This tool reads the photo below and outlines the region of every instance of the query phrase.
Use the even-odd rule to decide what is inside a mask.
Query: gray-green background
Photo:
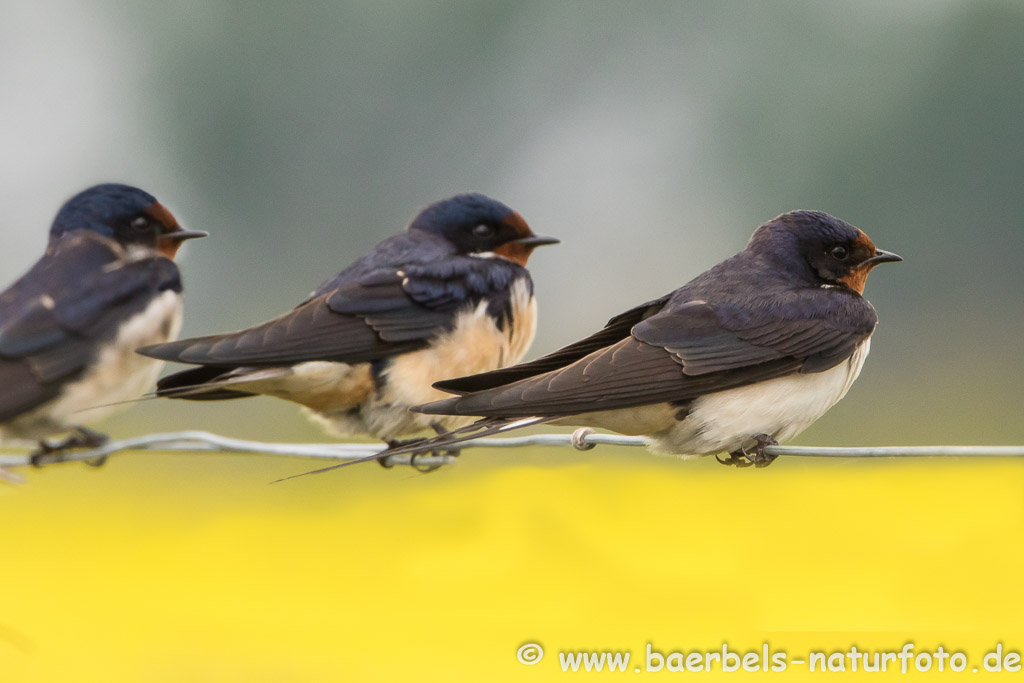
[[[189,244],[181,261],[187,289],[186,335],[235,329],[278,314],[380,239],[401,229],[422,205],[464,190],[483,191],[517,208],[538,232],[560,236],[564,244],[538,252],[531,263],[541,305],[535,356],[593,331],[611,315],[672,289],[740,248],[756,226],[785,210],[814,207],[841,216],[908,260],[875,271],[867,290],[882,319],[865,372],[848,397],[799,440],[821,444],[1004,443],[1023,439],[1020,349],[1024,306],[1019,290],[1024,256],[1024,4],[1010,1],[684,2],[279,2],[3,2],[0,6],[0,186],[3,196],[0,279],[8,284],[42,251],[49,222],[62,200],[92,183],[111,180],[137,184],[154,193],[190,227],[210,230],[211,238]],[[289,404],[262,399],[217,405],[150,402],[107,425],[124,433],[195,427],[260,438],[322,438]]]

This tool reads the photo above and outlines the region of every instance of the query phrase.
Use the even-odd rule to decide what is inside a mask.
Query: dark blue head
[[[206,236],[206,232],[183,230],[172,214],[150,194],[138,188],[119,184],[102,184],[90,188],[74,196],[65,203],[55,218],[50,231],[50,241],[76,230],[88,230],[115,240],[124,246],[137,245],[156,250],[172,259],[182,241],[196,237]]]
[[[410,224],[409,229],[432,233],[443,237],[455,246],[459,254],[473,254],[494,253],[524,266],[535,247],[547,244],[556,244],[560,240],[534,234],[525,221],[518,213],[502,203],[477,193],[467,193],[434,203],[424,209]]]
[[[898,255],[877,248],[866,234],[857,228],[835,217],[820,211],[801,210],[783,214],[757,229],[751,238],[747,250],[776,263],[788,272],[804,276],[828,284],[839,284],[862,294],[869,271],[878,263],[902,261]]]

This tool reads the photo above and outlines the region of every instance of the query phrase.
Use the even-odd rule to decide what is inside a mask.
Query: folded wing
[[[516,277],[527,277],[525,270],[510,262],[487,262],[466,257],[452,257],[442,262],[373,269],[347,279],[317,294],[288,313],[255,327],[232,333],[189,339],[140,349],[140,353],[161,359],[221,367],[290,365],[308,361],[369,362],[425,347],[433,337],[452,328],[459,310],[485,300],[499,314],[508,307],[508,287]]]
[[[54,244],[26,275],[0,295],[0,387],[0,421],[8,420],[57,396],[65,382],[79,377],[94,358],[103,342],[114,338],[122,323],[144,310],[154,297],[167,290],[182,291],[178,268],[168,259],[157,256],[128,260],[119,246],[103,237],[83,232],[68,234]]]
[[[420,407],[421,412],[509,418],[535,416],[566,416],[588,412],[627,408],[670,401],[685,402],[696,397],[794,373],[823,371],[847,359],[873,332],[877,319],[870,305],[858,296],[837,290],[809,290],[796,299],[772,307],[717,305],[704,301],[670,301],[659,311],[635,323],[627,336],[574,360],[570,347],[534,363],[555,365],[556,360],[564,361],[563,366],[502,385]],[[474,377],[440,384],[460,389],[473,385]],[[580,349],[603,340],[599,334],[582,341]],[[519,366],[503,371],[507,377],[515,377]]]

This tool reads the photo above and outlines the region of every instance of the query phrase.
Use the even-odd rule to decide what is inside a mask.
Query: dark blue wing
[[[594,351],[553,370],[496,387],[420,407],[421,412],[497,417],[562,416],[602,410],[611,410],[671,401],[682,402],[707,394],[799,372],[822,372],[849,357],[873,332],[877,319],[871,305],[853,292],[807,289],[778,302],[762,296],[744,304],[673,300],[659,312],[638,322],[627,337]]]
[[[124,252],[113,242],[92,233],[69,233],[53,244],[28,273],[0,295],[0,387],[0,421],[5,421],[57,395],[65,382],[79,377],[94,358],[102,343],[114,338],[122,323],[144,310],[154,297],[167,290],[182,291],[179,273],[172,261],[158,256],[124,261]]]
[[[683,302],[669,306],[662,314],[650,317],[633,328],[632,335],[638,340],[664,348],[673,355],[687,376],[697,376],[742,368],[787,358],[800,359],[802,372],[819,372],[829,369],[850,356],[874,331],[878,319],[872,306],[857,294],[839,289],[806,288],[796,292],[787,292],[783,300],[768,303],[763,299],[753,299],[748,303],[710,303],[703,300]]]
[[[508,312],[511,283],[524,277],[529,284],[529,275],[523,267],[501,258],[487,259],[459,256],[447,256],[436,261],[346,270],[332,281],[333,288],[320,287],[313,297],[283,316],[243,331],[184,340],[140,349],[140,353],[167,360],[226,367],[287,365],[318,360],[351,363],[373,361],[425,347],[433,337],[453,328],[458,312],[486,300],[489,311],[500,321]]]

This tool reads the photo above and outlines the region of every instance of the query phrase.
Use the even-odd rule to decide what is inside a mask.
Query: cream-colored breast
[[[18,438],[43,438],[53,431],[77,424],[92,423],[128,406],[106,405],[136,399],[151,389],[164,363],[138,354],[134,351],[141,346],[165,342],[177,338],[182,322],[182,307],[180,294],[172,291],[165,291],[152,300],[145,309],[122,325],[112,343],[107,343],[90,367],[80,379],[68,385],[57,398],[14,420],[4,427],[5,434]]]
[[[460,312],[451,331],[440,336],[427,348],[394,358],[385,373],[385,388],[381,400],[409,406],[440,399],[449,395],[431,387],[434,382],[483,372],[508,366],[519,361],[528,349],[535,335],[537,314],[536,303],[525,280],[518,280],[511,288],[511,318],[501,330],[487,310],[487,300],[482,301],[474,308]]]
[[[428,348],[399,356],[393,359],[383,374],[382,390],[364,407],[363,416],[372,434],[392,439],[402,434],[425,430],[435,420],[450,430],[473,421],[473,417],[429,416],[408,412],[409,407],[446,397],[446,393],[430,386],[440,380],[480,373],[514,364],[525,354],[533,340],[536,330],[536,301],[525,278],[513,283],[510,292],[510,317],[501,329],[487,310],[487,301],[481,301],[473,308],[459,312],[452,330],[434,340]]]

